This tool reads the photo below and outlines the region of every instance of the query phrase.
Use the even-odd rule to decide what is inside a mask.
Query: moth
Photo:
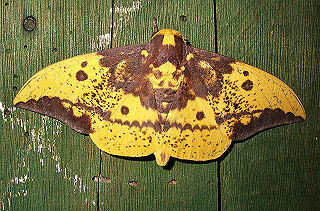
[[[283,82],[275,77],[259,69],[228,57],[190,46],[182,35],[177,31],[170,29],[163,29],[154,34],[150,42],[94,52],[67,59],[51,65],[43,69],[30,78],[21,89],[14,100],[14,106],[26,109],[55,118],[66,124],[74,130],[80,133],[89,135],[98,148],[110,154],[131,157],[140,157],[154,154],[158,165],[165,166],[171,157],[187,160],[204,161],[215,159],[221,156],[228,148],[232,141],[243,140],[260,131],[280,125],[303,121],[306,117],[303,106],[294,91]]]

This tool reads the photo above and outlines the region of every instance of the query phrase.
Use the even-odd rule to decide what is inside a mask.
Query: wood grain
[[[1,114],[0,127],[0,179],[0,210],[55,210],[59,209],[86,210],[186,210],[297,210],[306,209],[315,210],[319,205],[318,183],[319,173],[319,146],[318,142],[320,131],[319,120],[320,108],[319,53],[320,45],[319,16],[320,6],[317,0],[295,1],[252,1],[232,1],[216,0],[217,10],[217,23],[214,22],[214,1],[179,0],[135,1],[104,0],[86,1],[59,0],[45,1],[37,0],[21,1],[5,0],[0,3],[0,53],[1,57],[0,68],[1,77],[0,110]],[[128,159],[102,154],[89,138],[75,132],[56,120],[23,110],[15,108],[12,103],[14,97],[27,79],[44,67],[55,62],[77,55],[98,50],[138,43],[148,42],[153,31],[152,16],[156,17],[159,28],[171,28],[180,31],[195,47],[215,51],[215,39],[218,39],[218,53],[229,56],[260,68],[278,77],[294,89],[304,105],[307,113],[307,120],[302,123],[279,127],[261,133],[244,142],[238,143],[224,156],[219,165],[216,161],[201,163],[173,160],[166,169],[157,166],[153,157],[138,159]],[[29,32],[23,29],[23,19],[31,14],[37,21],[36,30]],[[221,174],[221,201],[219,203],[218,178]],[[102,177],[99,184],[91,179],[100,173]],[[215,37],[215,23],[217,27],[217,37]]]
[[[307,120],[301,123],[284,126],[265,131],[244,142],[235,144],[231,152],[221,163],[222,210],[315,210],[319,205],[318,183],[319,173],[319,146],[318,142],[320,129],[318,124],[319,118],[319,69],[319,42],[320,34],[318,29],[319,21],[319,3],[315,1],[239,1],[217,1],[218,48],[220,53],[245,62],[265,70],[281,79],[294,89],[301,100],[306,110]]]
[[[97,38],[105,28],[109,28],[111,19],[109,14],[99,8],[110,8],[111,4],[101,0],[90,3],[86,1],[42,1],[38,0],[26,1],[8,1],[1,1],[1,39],[1,92],[0,97],[2,118],[0,122],[1,126],[1,165],[0,169],[1,175],[0,209],[23,210],[74,209],[96,209],[96,203],[98,187],[96,183],[92,182],[92,176],[99,174],[99,151],[89,138],[79,134],[57,121],[31,112],[14,108],[12,102],[14,97],[27,79],[46,66],[69,57],[96,50],[91,44],[99,42]],[[23,29],[23,19],[28,16],[33,16],[36,20],[36,28],[30,32]]]

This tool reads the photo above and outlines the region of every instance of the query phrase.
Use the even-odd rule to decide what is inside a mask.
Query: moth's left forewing
[[[224,131],[232,140],[242,140],[262,130],[276,126],[301,121],[305,119],[305,111],[298,97],[290,87],[280,80],[264,71],[236,60],[207,51],[195,48],[191,48],[190,52],[195,56],[189,62],[203,72],[201,79],[208,91],[206,97],[207,101],[214,113],[214,118],[220,130]],[[208,77],[211,73],[214,79]]]
[[[155,131],[159,129],[157,112],[151,108],[152,104],[152,92],[147,99],[144,95],[150,91],[146,76],[150,70],[144,66],[143,61],[145,57],[141,51],[148,49],[148,44],[140,44],[138,45],[129,46],[81,55],[58,62],[45,68],[33,76],[23,87],[15,98],[14,103],[17,107],[28,109],[57,119],[65,123],[73,129],[84,134],[89,134],[92,139],[99,148],[112,154],[128,156],[141,156],[148,155],[154,152],[158,141]]]

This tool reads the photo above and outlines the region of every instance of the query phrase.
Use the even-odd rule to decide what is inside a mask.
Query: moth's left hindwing
[[[147,48],[147,44],[135,45],[86,54],[61,61],[45,68],[30,78],[20,91],[14,100],[14,104],[18,107],[23,108],[53,117],[65,123],[73,129],[80,133],[89,134],[92,139],[99,148],[112,154],[128,156],[143,156],[153,153],[158,144],[158,138],[155,132],[158,122],[157,112],[142,106],[137,95],[145,88],[146,75],[150,69],[142,69],[142,58],[141,51]]]

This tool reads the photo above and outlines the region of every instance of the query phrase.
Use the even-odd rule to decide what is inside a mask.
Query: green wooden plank
[[[143,161],[136,159],[125,159],[111,156],[103,152],[102,157],[102,176],[110,179],[111,183],[106,182],[102,182],[100,188],[100,208],[108,210],[218,210],[218,202],[217,167],[217,162],[211,162],[202,164],[198,163],[188,163],[174,160],[172,168],[167,169],[157,166],[154,159]],[[147,42],[150,40],[153,29],[152,16],[156,17],[159,28],[171,28],[180,31],[193,45],[203,49],[214,50],[214,9],[212,1],[202,1],[200,5],[196,0],[183,1],[171,0],[169,1],[115,1],[114,12],[114,47]],[[180,20],[181,15],[187,16],[185,22]],[[131,181],[136,181],[137,185],[135,186],[128,184]],[[176,180],[176,185],[170,184],[170,180]],[[207,34],[211,35],[209,40]]]
[[[98,174],[99,168],[100,152],[88,137],[77,133],[59,122],[47,117],[23,110],[14,108],[12,104],[14,97],[27,79],[45,66],[69,57],[95,50],[105,42],[98,37],[105,29],[110,30],[111,16],[108,12],[111,7],[111,3],[100,0],[90,2],[86,1],[70,1],[66,0],[44,1],[39,0],[21,1],[6,0],[1,2],[0,6],[1,24],[0,48],[1,60],[0,64],[1,78],[0,108],[1,112],[0,129],[1,142],[0,147],[1,172],[0,189],[0,209],[9,210],[28,210],[33,209],[37,210],[96,209],[96,204],[98,185],[91,180],[94,175]],[[37,21],[37,27],[31,33],[23,29],[23,19],[31,14]]]
[[[314,0],[300,1],[278,1],[274,0],[268,1],[225,1],[217,0],[217,14],[219,53],[229,56],[261,68],[278,77],[294,89],[304,105],[307,113],[307,118],[306,122],[276,128],[261,133],[247,141],[233,145],[233,149],[221,164],[222,210],[314,210],[320,207],[318,190],[319,170],[319,146],[318,142],[320,129],[319,120],[320,109],[319,100],[320,79],[319,58],[320,23],[319,16],[320,6],[318,1]]]

